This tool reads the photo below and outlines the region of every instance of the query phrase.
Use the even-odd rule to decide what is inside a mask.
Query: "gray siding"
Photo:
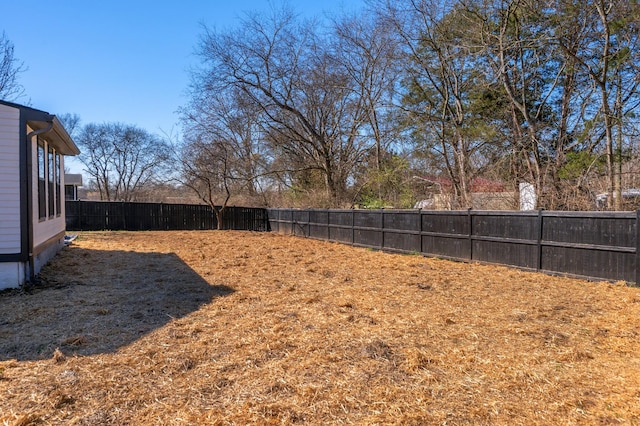
[[[19,110],[10,106],[0,105],[0,254],[14,254],[20,252],[20,185],[19,162]]]

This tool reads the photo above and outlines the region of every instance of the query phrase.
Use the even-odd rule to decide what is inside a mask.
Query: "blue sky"
[[[267,0],[196,1],[192,0],[121,0],[99,1],[88,0],[28,1],[3,0],[1,8],[0,28],[14,44],[16,57],[25,63],[28,70],[19,76],[19,82],[25,87],[26,95],[16,101],[55,114],[74,113],[80,116],[83,124],[110,122],[133,124],[157,134],[176,132],[179,128],[175,111],[186,102],[185,92],[189,82],[188,68],[199,63],[194,53],[203,25],[212,28],[221,29],[237,26],[239,17],[248,11],[267,11],[271,2]],[[303,15],[321,17],[344,10],[350,11],[362,9],[366,0],[300,0],[287,3]]]

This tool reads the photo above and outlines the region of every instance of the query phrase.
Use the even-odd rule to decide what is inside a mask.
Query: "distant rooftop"
[[[82,174],[66,174],[65,172],[65,185],[74,185],[79,187],[83,185],[82,176]]]

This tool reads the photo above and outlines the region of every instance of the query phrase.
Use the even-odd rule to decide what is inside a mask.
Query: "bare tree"
[[[403,185],[397,183],[403,179],[397,172],[398,165],[404,165],[392,151],[401,149],[401,136],[397,126],[396,107],[402,68],[397,39],[394,34],[393,27],[373,13],[359,13],[343,16],[335,20],[333,29],[335,40],[334,51],[337,59],[349,78],[354,97],[360,99],[363,112],[363,124],[359,131],[371,149],[359,162],[358,171],[355,178],[355,189],[352,201],[367,205],[381,205],[398,204],[397,188]]]
[[[181,168],[180,172],[182,184],[194,191],[200,199],[213,208],[217,221],[217,229],[223,229],[223,220],[225,210],[231,197],[231,182],[233,178],[232,172],[230,147],[221,141],[203,139],[203,134],[194,139],[185,141],[181,147],[179,154]]]
[[[559,45],[575,62],[576,67],[581,68],[593,83],[600,108],[595,117],[590,117],[595,124],[599,122],[603,125],[593,127],[603,129],[607,164],[608,191],[609,208],[619,211],[622,207],[622,150],[623,130],[628,113],[634,109],[638,101],[640,82],[638,71],[640,40],[640,27],[637,22],[640,17],[640,7],[636,1],[608,0],[591,0],[582,3],[580,9],[573,9],[584,21],[587,33],[584,43],[579,50],[573,49],[564,37],[559,37]]]
[[[218,229],[222,229],[225,209],[233,195],[243,194],[256,204],[261,178],[266,175],[266,160],[263,151],[264,147],[260,144],[261,127],[258,122],[259,112],[242,91],[231,87],[229,91],[217,92],[195,90],[192,94],[192,102],[181,110],[181,118],[184,132],[184,140],[179,147],[180,181],[183,185],[193,190],[202,201],[211,206],[216,215]]]
[[[78,114],[72,113],[65,113],[63,114],[57,114],[58,119],[62,122],[69,135],[74,139],[79,135],[79,133],[82,129],[81,122],[81,118]]]
[[[76,141],[81,149],[81,153],[78,158],[85,166],[84,170],[93,180],[99,192],[101,200],[114,201],[135,201],[137,192],[145,186],[163,178],[169,156],[169,148],[166,141],[137,127],[120,123],[107,123],[103,124],[88,124],[80,131]]]
[[[0,37],[0,99],[11,101],[15,100],[24,95],[24,87],[18,81],[19,74],[27,70],[23,62],[18,60],[14,55],[14,45],[3,31]]]
[[[282,175],[294,180],[311,172],[321,176],[326,194],[326,204],[335,206],[341,205],[347,197],[347,183],[356,165],[371,143],[359,133],[366,119],[366,109],[364,101],[351,86],[351,79],[331,48],[331,43],[314,32],[315,24],[311,22],[299,23],[290,10],[274,11],[271,16],[249,15],[238,30],[224,32],[206,31],[199,51],[207,65],[195,80],[202,91],[224,91],[232,87],[240,89],[260,111],[262,125],[273,152],[280,156],[280,164],[290,170]]]
[[[380,170],[384,153],[394,141],[396,130],[393,126],[392,114],[394,105],[394,99],[397,94],[400,72],[399,59],[397,53],[397,41],[392,33],[392,29],[381,20],[376,19],[373,14],[346,15],[333,23],[336,40],[335,50],[337,58],[351,80],[355,98],[361,98],[365,115],[363,130],[374,143],[375,149],[376,168]]]

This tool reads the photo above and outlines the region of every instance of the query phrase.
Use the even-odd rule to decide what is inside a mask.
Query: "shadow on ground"
[[[216,298],[231,294],[233,289],[221,284],[210,284],[173,253],[148,253],[117,251],[91,250],[68,246],[41,271],[39,284],[27,289],[13,290],[0,293],[0,360],[16,359],[20,361],[50,358],[57,347],[66,355],[87,355],[112,353],[173,320],[189,315]]]

